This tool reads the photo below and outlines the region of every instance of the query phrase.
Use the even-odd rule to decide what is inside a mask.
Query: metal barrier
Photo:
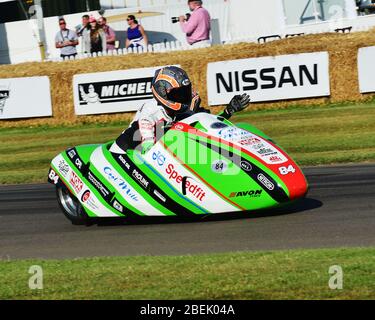
[[[347,26],[349,27],[339,28],[335,29],[335,32],[339,33],[338,32],[346,33],[346,32],[350,33],[352,29],[352,26]]]
[[[93,53],[78,53],[76,57],[72,56],[68,58],[54,57],[47,60],[54,61],[66,61],[79,60],[89,58],[103,57],[110,56],[120,56],[130,54],[156,53],[161,53],[177,51],[188,50],[193,50],[201,48],[206,48],[212,46],[208,44],[204,44],[198,47],[191,47],[190,45],[181,43],[180,41],[174,41],[170,42],[166,42],[153,44],[149,44],[146,48],[141,47],[133,48],[122,48],[108,51]]]

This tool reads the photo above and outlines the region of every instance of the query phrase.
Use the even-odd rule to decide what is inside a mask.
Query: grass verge
[[[357,248],[355,249],[331,249],[233,253],[191,256],[151,256],[99,258],[53,261],[55,260],[0,261],[0,299],[375,299],[375,273],[374,248]],[[40,265],[44,270],[43,290],[29,290],[28,283],[30,275],[28,271],[31,265]],[[333,290],[328,287],[330,277],[329,268],[334,265],[340,265],[343,271],[343,290]]]
[[[232,118],[233,122],[249,122],[261,129],[276,141],[301,165],[313,165],[356,162],[375,161],[375,102],[366,104],[340,105],[317,107],[289,108],[285,110],[272,110],[243,112]],[[117,122],[112,124],[100,125],[94,124],[58,127],[42,127],[6,128],[0,129],[0,184],[28,183],[41,182],[45,181],[50,161],[56,155],[70,146],[93,143],[102,143],[115,139],[128,124]]]

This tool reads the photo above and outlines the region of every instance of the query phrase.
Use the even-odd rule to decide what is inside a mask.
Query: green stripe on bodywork
[[[116,196],[121,203],[124,207],[140,216],[145,216],[145,214],[143,213],[128,202],[124,196],[119,192],[115,188],[112,184],[110,184],[101,172],[92,164],[91,163],[90,168],[90,169],[101,182],[112,192],[116,194]],[[102,204],[104,202],[105,202],[103,198]]]
[[[87,207],[84,203],[83,205],[82,203],[75,194],[75,192],[73,191],[74,194],[73,194],[84,208],[86,213],[89,217],[94,218],[98,217],[97,215],[88,208]],[[60,179],[65,185],[70,186],[70,185],[66,179],[59,174],[59,177]],[[59,172],[55,166],[51,163],[51,168],[56,171],[54,172]],[[78,175],[78,174],[75,170],[74,172]],[[71,190],[72,188],[68,189]]]
[[[121,174],[121,175],[133,189],[137,191],[140,195],[142,197],[152,206],[164,214],[168,216],[175,216],[176,214],[171,211],[163,206],[158,202],[144,189],[131,178],[117,162],[112,156],[110,152],[107,150],[105,145],[103,144],[102,149],[105,159],[112,165],[115,170]],[[144,165],[137,165],[138,169],[144,172]],[[132,161],[133,159],[130,152],[126,154]],[[148,179],[153,180],[149,176]]]
[[[163,139],[165,144],[172,149],[171,151],[195,171],[205,180],[221,193],[229,199],[224,198],[219,194],[216,195],[230,204],[229,200],[234,202],[247,210],[253,210],[266,207],[278,206],[280,204],[267,193],[263,191],[260,197],[230,197],[233,192],[245,192],[251,190],[265,189],[253,180],[235,164],[228,159],[213,150],[208,149],[195,141],[196,139],[213,145],[220,148],[227,154],[231,152],[237,156],[247,160],[269,174],[289,195],[289,191],[279,177],[268,168],[257,160],[243,153],[238,150],[210,139],[198,136],[192,133],[175,130],[165,139]],[[223,160],[227,163],[228,167],[225,173],[218,173],[213,171],[211,165],[218,160]],[[199,159],[202,154],[203,158]]]
[[[91,192],[95,195],[99,202],[108,209],[115,214],[120,217],[124,217],[124,215],[123,215],[115,209],[103,199],[101,194],[96,190],[86,178],[84,178],[82,174],[76,169],[74,165],[64,151],[62,154],[61,154],[65,161],[70,164],[71,169],[82,179],[89,188]],[[87,206],[78,199],[78,200],[84,206],[85,210],[90,217],[98,217],[91,209],[87,208]],[[63,178],[64,181],[69,185],[70,185],[67,180]],[[112,192],[110,188],[106,187]],[[56,168],[53,169],[56,170]]]
[[[216,146],[221,146],[223,149],[232,151],[234,153],[239,156],[253,163],[268,174],[281,186],[288,196],[290,195],[289,191],[285,184],[280,177],[265,165],[258,160],[254,157],[252,157],[245,153],[242,153],[238,150],[234,148],[229,148],[231,147],[221,144],[214,140],[209,140],[211,144],[212,144]]]
[[[147,165],[143,164],[139,165],[139,164],[139,160],[136,160],[136,155],[129,151],[128,155],[131,159],[133,161],[142,168],[142,171],[155,183],[160,186],[163,192],[170,198],[174,201],[178,203],[189,211],[195,214],[205,214],[202,209],[196,208],[200,205],[196,204],[192,204],[191,200],[182,195],[181,190],[176,189],[171,183],[166,184],[167,178],[161,177],[154,173],[152,169],[150,169]],[[160,170],[151,164],[149,163],[147,164],[157,172]],[[147,161],[142,157],[141,157],[142,161]]]

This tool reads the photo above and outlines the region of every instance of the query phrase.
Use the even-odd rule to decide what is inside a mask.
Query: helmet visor
[[[192,87],[190,83],[188,86],[182,86],[178,88],[174,88],[168,93],[167,94],[167,99],[171,101],[183,104],[190,104],[192,100]]]

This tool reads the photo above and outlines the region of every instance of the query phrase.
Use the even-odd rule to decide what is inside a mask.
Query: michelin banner
[[[52,110],[50,88],[50,82],[48,76],[36,77],[16,78],[0,79],[0,120],[7,119],[29,118],[36,117],[43,117],[52,116]]]
[[[325,96],[330,96],[329,69],[329,57],[328,52],[318,52],[316,53],[309,53],[245,59],[217,62],[208,64],[207,73],[207,83],[208,99],[209,105],[216,105],[227,104],[235,94],[247,93],[250,95],[253,102],[269,101],[291,99]]]
[[[370,47],[366,47],[358,49],[358,69],[359,87],[360,93],[364,93],[375,92],[375,83],[374,79],[375,71],[375,65],[374,61],[375,53],[375,46]]]
[[[146,68],[125,70],[86,74],[74,75],[73,82],[75,113],[79,115],[99,114],[121,112],[126,112],[138,110],[144,103],[153,98],[151,87],[151,82],[156,70],[163,67],[154,67],[150,68]]]

